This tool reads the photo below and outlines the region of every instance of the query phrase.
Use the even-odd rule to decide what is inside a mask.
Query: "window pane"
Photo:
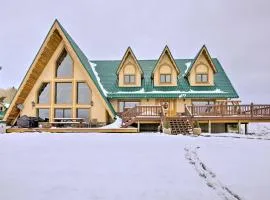
[[[171,75],[169,74],[167,75],[166,76],[166,82],[171,82]]]
[[[89,116],[89,111],[91,110],[87,109],[77,109],[77,117],[79,118],[83,118],[85,122],[89,122],[90,117]]]
[[[197,74],[196,77],[196,82],[202,82],[201,75],[202,74]]]
[[[42,84],[38,92],[38,103],[43,104],[49,104],[50,100],[50,83],[42,83]]]
[[[60,56],[57,62],[57,70],[56,77],[59,78],[69,78],[73,76],[73,62],[71,58],[68,53],[67,53],[65,49],[62,54]]]
[[[135,83],[135,75],[130,75],[130,83]]]
[[[125,106],[123,107],[128,108],[132,108],[140,104],[138,103],[140,102],[125,102]]]
[[[161,74],[160,77],[160,82],[163,83],[165,82],[165,75]]]
[[[77,103],[80,104],[90,104],[91,100],[91,93],[90,89],[86,83],[77,83]]]
[[[72,114],[71,109],[67,108],[69,109],[62,109],[60,108],[58,109],[59,108],[55,109],[55,118],[71,118],[72,116]]]
[[[56,103],[59,104],[71,104],[72,102],[72,83],[56,83],[56,91],[55,89],[56,95]]]
[[[202,82],[208,82],[208,75],[207,74],[203,74],[202,77]]]
[[[37,109],[37,116],[42,119],[42,120],[49,121],[49,109]]]
[[[124,77],[124,81],[125,83],[129,83],[130,82],[129,77],[130,76],[126,75]]]
[[[119,102],[119,112],[123,112],[124,110],[124,102]]]

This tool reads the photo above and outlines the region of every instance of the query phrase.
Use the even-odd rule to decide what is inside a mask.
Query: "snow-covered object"
[[[262,135],[269,135],[270,137],[270,123],[249,123],[248,126],[248,132],[249,134]],[[242,126],[242,132],[244,131]]]
[[[116,116],[116,120],[112,123],[108,125],[101,127],[102,128],[121,128],[122,123],[122,119],[118,116]]]
[[[0,134],[0,200],[33,200],[42,199],[57,200],[61,199],[70,200],[76,199],[85,200],[95,200],[99,199],[108,200],[112,199],[123,200],[176,200],[180,199],[197,200],[207,200],[230,199],[270,199],[269,189],[270,185],[269,179],[270,175],[270,162],[266,155],[270,155],[270,140],[258,139],[205,137],[175,136],[160,134],[98,134],[93,133],[89,134],[81,133],[57,134],[31,133],[21,134]]]
[[[217,88],[217,89],[209,91],[199,91],[191,90],[191,89],[188,91],[163,91],[157,90],[149,91],[145,91],[143,87],[142,89],[141,89],[137,91],[119,91],[116,93],[123,94],[127,93],[142,94],[157,94],[161,93],[164,94],[162,93],[169,94],[176,94],[181,93],[181,95],[186,94],[191,94],[196,93],[203,94],[207,93],[205,94],[222,93],[227,93],[223,91]]]
[[[6,133],[6,124],[2,122],[0,122],[0,135],[2,133]]]
[[[97,79],[98,83],[100,87],[103,92],[103,93],[107,98],[108,91],[104,88],[102,84],[99,76],[95,68],[97,65],[95,63],[88,61]]]

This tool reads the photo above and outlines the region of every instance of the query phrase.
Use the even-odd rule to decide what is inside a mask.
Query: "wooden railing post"
[[[252,102],[250,106],[251,118],[253,118],[254,106],[254,104]]]

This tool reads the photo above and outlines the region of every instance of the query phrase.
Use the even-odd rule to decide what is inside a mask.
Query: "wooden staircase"
[[[192,134],[193,132],[192,122],[190,118],[186,117],[167,117],[166,119],[168,122],[171,128],[171,133],[175,135],[178,134],[184,134],[184,135],[188,134]]]

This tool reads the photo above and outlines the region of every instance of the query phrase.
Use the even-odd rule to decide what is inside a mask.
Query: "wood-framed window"
[[[37,115],[35,116],[37,116],[43,120],[47,122],[49,121],[50,115],[50,108],[37,108],[36,111]]]
[[[171,83],[171,74],[160,74],[160,83]]]
[[[136,76],[133,74],[125,74],[124,77],[124,83],[127,84],[135,84]]]
[[[43,82],[38,90],[37,95],[37,103],[40,104],[49,104],[50,102],[50,95],[51,91],[50,82]]]
[[[56,66],[55,77],[58,78],[62,78],[60,79],[67,78],[72,78],[73,76],[73,61],[69,54],[68,53],[64,48],[63,50],[56,62]]]
[[[118,112],[122,112],[126,111],[126,110],[134,107],[138,105],[140,105],[140,101],[139,101],[133,100],[135,101],[119,101],[118,104]]]
[[[200,73],[196,74],[196,83],[208,83],[208,74],[204,73]]]
[[[85,122],[89,122],[90,120],[90,108],[77,108],[76,110],[76,114],[77,118],[83,118]]]
[[[55,108],[54,113],[54,118],[71,118],[72,116],[72,108]]]
[[[87,83],[85,82],[77,82],[77,104],[82,104],[87,105],[91,104],[91,98],[92,100],[91,95],[92,97],[91,92],[91,91]]]
[[[55,85],[55,104],[72,104],[73,99],[72,96],[73,85],[72,82],[56,82]]]

